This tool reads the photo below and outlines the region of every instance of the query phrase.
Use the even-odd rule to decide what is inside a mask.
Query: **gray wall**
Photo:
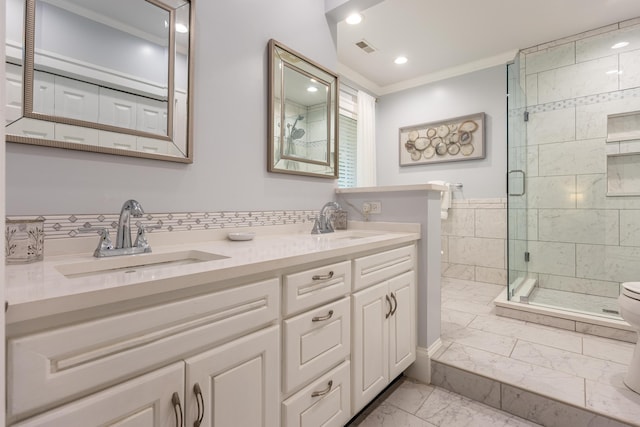
[[[506,197],[506,162],[507,158],[506,115],[506,66],[498,66],[381,97],[378,101],[376,115],[377,175],[378,185],[420,184],[433,180],[464,183],[464,198],[487,198]],[[407,126],[436,121],[480,112],[486,112],[486,159],[400,167],[399,162],[399,128]]]
[[[324,13],[324,2],[313,0],[287,0],[201,1],[196,4],[196,35],[194,164],[188,165],[7,143],[6,189],[7,214],[17,215],[118,212],[123,201],[128,198],[137,198],[148,212],[185,211],[298,209],[318,209],[324,201],[332,199],[335,181],[266,173],[267,121],[267,43],[270,38],[274,38],[329,68],[337,69],[337,55]]]

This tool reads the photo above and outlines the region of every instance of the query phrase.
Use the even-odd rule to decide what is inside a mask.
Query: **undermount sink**
[[[188,250],[179,252],[152,254],[131,255],[114,258],[103,258],[82,262],[70,264],[63,264],[55,267],[59,272],[68,278],[88,277],[118,272],[132,273],[154,268],[184,265],[217,260],[229,258],[222,255],[194,250]]]
[[[361,231],[348,231],[346,232],[336,232],[319,235],[314,235],[328,240],[351,240],[372,237],[380,235],[380,233]]]

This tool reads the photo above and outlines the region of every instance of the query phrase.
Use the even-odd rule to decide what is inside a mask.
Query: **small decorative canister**
[[[5,260],[7,264],[15,264],[35,262],[43,259],[44,239],[44,221],[40,219],[35,219],[31,220],[25,219],[18,220],[6,219],[5,250]]]

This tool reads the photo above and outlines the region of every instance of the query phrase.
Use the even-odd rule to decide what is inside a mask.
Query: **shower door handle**
[[[508,172],[507,182],[508,192],[509,197],[510,196],[523,196],[525,193],[525,181],[526,175],[525,171],[521,170],[512,170]],[[522,180],[522,189],[520,193],[512,193],[511,190],[510,179],[512,175],[513,174],[521,174]]]

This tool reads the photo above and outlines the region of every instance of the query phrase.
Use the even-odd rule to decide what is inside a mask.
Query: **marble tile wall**
[[[517,240],[509,249],[509,254],[516,259],[515,267],[538,279],[538,286],[592,295],[614,297],[618,295],[620,282],[640,278],[640,196],[611,197],[606,194],[613,189],[640,195],[640,154],[615,157],[606,155],[640,152],[638,141],[607,142],[609,115],[640,111],[640,21],[635,19],[524,50],[519,57],[520,71],[520,90],[525,92],[525,106],[509,106],[510,125],[520,129],[524,110],[530,114],[526,126],[526,145],[519,140],[510,156],[521,156],[515,164],[520,168],[526,167],[528,177],[525,197],[510,197],[509,203],[520,210],[512,213],[512,231]],[[530,261],[517,263],[518,255],[526,249],[530,254]],[[620,49],[612,49],[613,45],[621,41],[630,43]],[[509,135],[519,135],[520,130]]]
[[[442,221],[442,276],[476,281],[481,282],[506,285],[507,281],[506,264],[506,245],[507,223],[506,199],[478,199],[460,200],[454,199],[447,219]]]

